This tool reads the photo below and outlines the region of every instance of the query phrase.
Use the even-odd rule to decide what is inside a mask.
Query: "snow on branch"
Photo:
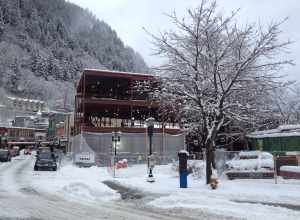
[[[173,30],[162,32],[158,36],[148,33],[152,38],[157,54],[166,58],[165,64],[157,68],[162,78],[163,91],[160,95],[162,101],[177,104],[179,99],[181,104],[178,113],[189,123],[191,128],[199,127],[205,136],[205,143],[212,144],[222,126],[229,121],[249,121],[253,122],[264,117],[268,117],[272,107],[271,102],[266,99],[274,89],[281,86],[281,76],[277,74],[285,65],[293,65],[292,59],[281,59],[280,54],[288,52],[291,41],[281,41],[279,37],[281,33],[280,27],[286,20],[271,23],[268,27],[264,28],[256,24],[248,24],[243,27],[237,24],[236,16],[240,10],[233,11],[231,15],[225,16],[218,11],[216,1],[202,1],[199,7],[187,11],[186,17],[180,18],[175,12],[167,16],[175,26]]]

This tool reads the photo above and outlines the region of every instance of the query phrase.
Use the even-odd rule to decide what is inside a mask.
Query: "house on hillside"
[[[163,117],[158,114],[159,103],[150,100],[149,96],[146,92],[142,93],[136,90],[135,85],[144,82],[148,82],[155,79],[152,75],[102,70],[84,70],[77,87],[77,92],[75,100],[75,136],[72,142],[72,151],[76,154],[83,152],[91,152],[95,154],[97,164],[109,165],[112,153],[116,151],[119,158],[122,159],[126,158],[130,161],[145,160],[148,154],[148,141],[147,130],[145,122],[147,118],[151,117],[155,119],[154,127],[153,146],[153,152],[158,161],[169,160],[172,158],[177,158],[177,152],[184,147],[185,141],[185,136],[183,131],[175,120],[163,120]],[[117,146],[113,146],[112,139],[113,132],[117,132],[120,137]]]
[[[282,125],[275,129],[260,131],[253,132],[247,135],[248,141],[248,148],[252,150],[257,149],[255,150],[260,150],[274,152],[300,151],[300,126],[299,124],[297,125]]]

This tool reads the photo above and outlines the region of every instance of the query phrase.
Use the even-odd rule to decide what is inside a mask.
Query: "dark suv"
[[[10,150],[0,149],[0,162],[6,162],[11,161],[11,156],[9,151]]]
[[[55,155],[51,152],[40,152],[37,156],[37,158],[34,166],[34,170],[36,171],[41,170],[45,170],[56,171],[57,169],[57,165]]]

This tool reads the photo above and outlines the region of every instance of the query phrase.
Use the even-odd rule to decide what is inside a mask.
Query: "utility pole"
[[[112,162],[113,168],[113,176],[115,179],[116,175],[116,171],[115,168],[117,153],[117,143],[120,143],[121,139],[121,133],[120,131],[118,132],[112,132],[112,139],[113,153],[112,158],[113,158]]]

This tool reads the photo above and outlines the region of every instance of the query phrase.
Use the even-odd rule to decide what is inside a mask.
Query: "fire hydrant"
[[[218,179],[216,173],[217,172],[213,172],[213,174],[211,176],[210,181],[210,185],[213,190],[215,190],[218,186]]]

